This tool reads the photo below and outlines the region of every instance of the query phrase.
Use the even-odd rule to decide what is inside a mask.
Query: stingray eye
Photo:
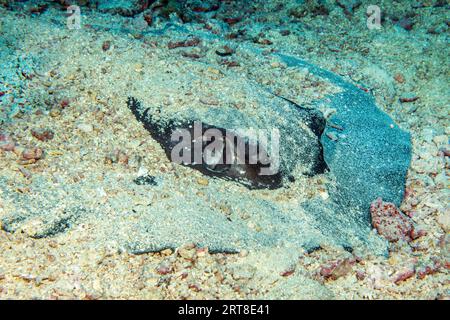
[[[205,150],[203,154],[203,166],[209,171],[213,172],[220,173],[226,170],[226,168],[224,168],[223,153],[223,149],[215,149],[211,150]]]
[[[205,149],[203,155],[203,167],[207,170],[214,173],[223,173],[229,170],[231,166],[235,161],[235,152],[232,145],[230,145],[228,139],[222,136],[220,146],[219,148]]]

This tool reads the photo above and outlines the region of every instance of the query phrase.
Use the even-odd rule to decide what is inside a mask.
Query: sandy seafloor
[[[83,223],[51,238],[35,239],[39,221],[32,221],[13,233],[0,230],[0,299],[363,299],[449,299],[449,187],[448,176],[450,147],[449,142],[449,9],[440,1],[379,1],[384,18],[381,30],[368,30],[364,11],[372,1],[362,1],[358,7],[348,14],[334,1],[327,1],[328,15],[319,15],[311,2],[309,6],[283,1],[255,1],[253,14],[226,28],[214,22],[185,24],[188,28],[219,34],[216,40],[203,40],[199,46],[172,50],[167,48],[170,41],[180,41],[175,32],[157,36],[150,31],[163,28],[167,21],[155,19],[152,26],[143,25],[143,17],[130,18],[100,13],[83,8],[83,29],[75,30],[66,29],[64,12],[53,6],[41,14],[29,13],[35,3],[25,4],[23,11],[13,11],[0,7],[2,44],[11,50],[11,54],[2,53],[2,59],[9,59],[14,68],[25,70],[22,75],[3,82],[1,91],[18,93],[23,100],[18,111],[11,114],[12,121],[1,124],[1,131],[11,134],[20,148],[40,147],[46,155],[34,163],[25,163],[18,152],[0,151],[0,175],[14,180],[14,187],[20,193],[34,192],[28,186],[31,180],[41,176],[51,179],[55,185],[69,179],[77,181],[89,178],[93,190],[106,199],[126,191],[118,189],[96,190],[94,180],[102,178],[105,171],[120,177],[134,176],[143,167],[151,174],[176,174],[182,182],[197,185],[200,198],[201,188],[211,182],[199,173],[182,167],[174,169],[156,142],[148,138],[148,133],[130,115],[124,101],[134,80],[142,79],[160,64],[177,68],[180,59],[195,59],[196,55],[216,62],[217,67],[198,71],[213,79],[219,79],[221,73],[215,50],[238,40],[220,40],[240,29],[254,26],[254,35],[239,40],[240,43],[260,39],[256,45],[265,50],[277,49],[300,57],[338,74],[371,90],[379,106],[412,135],[413,157],[406,184],[406,195],[401,207],[427,235],[411,242],[391,244],[388,258],[365,252],[358,256],[338,247],[324,247],[309,253],[301,249],[275,249],[245,250],[237,254],[209,253],[207,249],[188,244],[175,250],[135,255],[118,249],[114,244],[94,245],[96,238],[89,223]],[[311,99],[333,89],[322,86],[304,74],[294,74],[278,61],[252,62],[238,50],[229,59],[238,63],[260,81],[278,81],[280,93],[287,95],[298,90]],[[337,261],[344,261],[335,277],[324,279],[319,270]],[[39,128],[51,130],[55,137],[47,142],[36,139],[30,132]],[[15,204],[4,200],[0,193],[0,217],[12,211]],[[206,95],[206,103],[216,105],[204,87],[193,85],[194,96]],[[171,97],[144,87],[158,101],[172,104]],[[301,192],[295,188],[267,196],[283,198]],[[241,9],[230,6],[223,15],[231,17],[238,16]],[[138,194],[132,200],[137,205],[147,205]],[[319,188],[313,186],[308,192],[320,192]],[[174,17],[172,23],[182,23]],[[276,80],[267,76],[275,73]],[[413,102],[400,102],[412,98]]]

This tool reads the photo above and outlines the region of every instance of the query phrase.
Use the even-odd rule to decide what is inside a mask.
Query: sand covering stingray
[[[315,108],[302,110],[294,104],[273,95],[270,89],[231,72],[223,74],[219,81],[206,83],[221,86],[219,91],[239,93],[244,97],[245,107],[233,108],[224,100],[218,106],[194,103],[172,110],[170,105],[163,111],[157,109],[161,102],[146,90],[124,93],[124,108],[127,95],[137,98],[153,117],[148,121],[160,128],[197,120],[220,128],[231,129],[253,127],[263,129],[273,127],[279,128],[281,133],[280,153],[281,161],[280,171],[283,187],[288,188],[292,178],[307,182],[308,176],[323,173],[314,169],[325,161],[328,170],[323,174],[336,183],[329,187],[329,197],[313,196],[301,201],[275,201],[262,193],[245,188],[229,188],[234,182],[213,179],[199,191],[199,186],[162,174],[155,178],[157,185],[136,185],[132,179],[118,179],[113,173],[106,173],[102,181],[89,181],[89,177],[77,183],[61,183],[57,187],[47,179],[36,177],[30,187],[37,191],[31,194],[20,194],[13,191],[2,176],[0,186],[4,197],[14,203],[15,211],[2,218],[2,225],[5,230],[13,232],[31,220],[38,218],[40,225],[34,236],[38,238],[57,235],[84,221],[90,221],[98,230],[96,237],[102,242],[113,240],[126,249],[133,252],[156,251],[190,242],[209,247],[211,251],[237,251],[243,248],[254,248],[262,246],[302,246],[309,250],[324,244],[342,245],[349,248],[361,245],[376,253],[383,253],[386,248],[385,242],[371,232],[368,210],[371,202],[378,197],[398,204],[402,201],[405,178],[410,160],[410,137],[379,109],[370,95],[332,73],[290,56],[278,55],[287,65],[305,69],[341,90],[315,102],[316,107],[322,104],[336,111],[317,132],[311,122],[311,112],[316,119],[322,119]],[[154,75],[152,92],[156,92],[173,80],[179,90],[172,94],[182,100],[191,84],[203,79],[199,76],[177,67],[171,68],[169,73],[162,66],[160,72]],[[99,206],[92,185],[104,188],[114,186],[137,194],[147,201],[146,205],[136,208],[127,196],[115,196]],[[114,208],[115,215],[105,215],[101,206]],[[129,121],[137,121],[130,110]],[[339,138],[329,139],[329,132]],[[211,93],[218,89],[210,86]],[[223,206],[230,209],[224,214]],[[36,200],[40,201],[39,206],[34,205]],[[160,138],[166,133],[162,129]]]

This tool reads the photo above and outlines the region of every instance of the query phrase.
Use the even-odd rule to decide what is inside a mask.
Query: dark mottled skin
[[[282,187],[282,178],[280,172],[273,175],[260,175],[260,170],[265,166],[258,161],[256,164],[249,164],[248,153],[246,154],[245,164],[224,164],[217,168],[211,169],[206,163],[198,164],[187,164],[185,165],[197,170],[206,175],[228,180],[236,181],[252,189],[266,188],[271,189]],[[129,97],[127,102],[128,106],[135,116],[138,121],[142,122],[146,130],[148,130],[153,138],[162,146],[168,158],[170,159],[172,151],[177,142],[171,141],[172,132],[180,128],[189,130],[193,139],[192,143],[197,137],[194,136],[192,123],[181,123],[176,126],[172,123],[162,126],[149,120],[148,109],[142,111],[140,102],[133,97]],[[209,129],[219,129],[225,137],[225,130],[202,122],[203,132]],[[246,145],[247,151],[249,146],[247,141]]]

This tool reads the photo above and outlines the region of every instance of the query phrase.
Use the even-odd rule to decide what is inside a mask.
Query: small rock
[[[104,41],[102,45],[102,50],[104,51],[108,51],[110,49],[111,45],[111,41],[107,41],[109,40],[105,41]]]
[[[145,14],[144,17],[143,17],[148,26],[151,26],[153,23],[153,16],[150,14]]]
[[[31,132],[32,136],[39,140],[44,142],[50,140],[54,138],[54,134],[51,130],[45,129],[37,129],[35,130],[31,130]]]
[[[434,274],[439,271],[439,267],[435,266],[427,266],[417,271],[417,277],[420,279],[424,279],[427,275],[431,275]]]
[[[208,67],[207,71],[210,73],[217,75],[220,75],[221,74],[220,70],[216,69],[217,68]]]
[[[208,256],[206,255],[210,252],[209,251],[208,247],[201,247],[203,248],[198,248],[196,251],[197,256],[199,257],[203,257]]]
[[[358,271],[357,270],[356,275],[357,280],[361,281],[365,279],[366,278],[366,274],[362,271]]]
[[[273,43],[272,41],[266,38],[256,38],[254,41],[255,43],[263,45],[272,45]]]
[[[352,269],[352,267],[354,263],[355,262],[349,259],[345,259],[343,260],[338,260],[334,261],[327,265],[322,266],[320,270],[320,275],[326,279],[336,280],[341,277],[347,275]]]
[[[27,148],[29,149],[25,149],[22,153],[22,158],[25,160],[38,160],[42,158],[43,154],[43,150],[39,148]]]
[[[412,220],[398,209],[393,203],[383,202],[381,198],[379,198],[373,202],[370,207],[370,211],[373,225],[379,234],[391,242],[395,242],[402,240],[409,242],[423,235],[423,232],[416,232]]]
[[[287,269],[281,272],[280,275],[283,277],[287,277],[293,274],[294,274],[295,270],[295,266],[292,266]]]
[[[243,249],[243,251],[242,249],[239,253],[239,257],[244,258],[242,257],[247,257],[249,253],[248,250]]]
[[[50,111],[50,116],[53,118],[59,117],[61,114],[60,110],[54,109]]]
[[[402,84],[403,83],[405,82],[405,78],[404,77],[401,73],[397,73],[394,77],[394,78],[397,82]]]
[[[397,273],[394,277],[394,283],[397,284],[406,280],[414,276],[415,275],[415,271],[413,268],[409,268]]]
[[[0,150],[7,151],[12,151],[14,150],[16,145],[14,139],[13,141],[12,137],[6,134],[0,133]]]
[[[217,50],[216,49],[216,54],[220,56],[230,56],[234,54],[235,52],[236,51],[228,46],[225,46],[221,48]]]
[[[172,268],[169,262],[168,261],[164,261],[160,263],[156,269],[156,272],[161,275],[166,275],[172,272]]]
[[[135,72],[140,73],[142,72],[144,67],[143,64],[139,63],[138,63],[134,65],[134,68]]]
[[[61,99],[60,106],[63,110],[64,109],[70,106],[70,100],[66,99],[63,99],[62,101]]]
[[[162,256],[168,256],[172,255],[173,251],[172,249],[168,248],[169,249],[165,249],[160,252]]]
[[[409,103],[417,101],[419,98],[418,96],[413,93],[404,93],[400,98],[400,102],[405,103]]]
[[[77,128],[81,131],[85,133],[89,133],[93,132],[93,128],[94,129],[92,124],[85,123],[81,123],[79,124],[78,124]]]
[[[235,67],[239,67],[241,65],[236,61],[232,61],[224,59],[224,60],[219,63],[222,65],[224,65],[228,67],[229,68]]]
[[[197,181],[198,184],[202,186],[207,186],[209,185],[209,181],[207,179],[203,178],[198,178]]]
[[[187,245],[178,249],[178,255],[183,258],[190,261],[194,261],[196,258],[196,253],[195,246],[193,247],[190,246],[192,245]]]
[[[278,68],[282,65],[278,62],[276,61],[274,62],[272,62],[271,65],[272,68]]]
[[[188,285],[189,289],[190,289],[196,292],[200,292],[201,290],[200,286],[198,284],[192,283]]]

